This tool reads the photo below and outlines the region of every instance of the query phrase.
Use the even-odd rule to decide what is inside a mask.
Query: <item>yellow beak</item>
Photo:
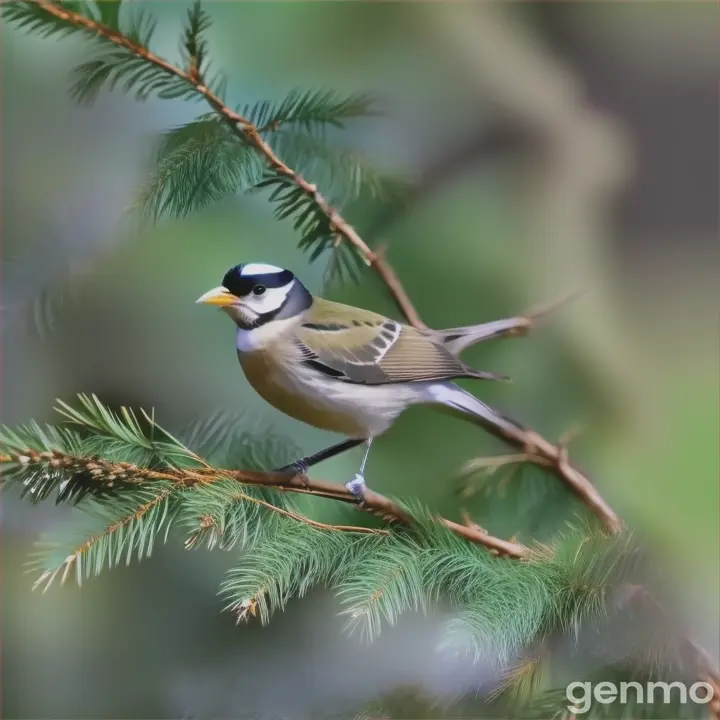
[[[195,301],[199,304],[204,304],[222,307],[230,306],[236,303],[237,298],[225,288],[221,286],[212,289],[204,294]]]

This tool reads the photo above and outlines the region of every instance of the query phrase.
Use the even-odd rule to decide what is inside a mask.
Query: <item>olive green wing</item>
[[[376,314],[352,307],[324,301],[318,306],[318,300],[296,331],[295,341],[306,364],[327,375],[346,382],[371,385],[449,379],[466,377],[498,380],[497,376],[472,370],[442,345],[433,335]]]

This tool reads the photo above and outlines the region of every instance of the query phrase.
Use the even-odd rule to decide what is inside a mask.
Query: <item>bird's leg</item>
[[[362,439],[349,439],[329,447],[314,454],[300,459],[294,462],[273,471],[278,472],[305,475],[308,469],[316,464],[362,444],[366,440]]]
[[[373,437],[369,437],[366,441],[366,448],[358,473],[356,473],[352,480],[346,483],[345,487],[361,502],[363,501],[366,486],[364,476],[364,470],[371,446],[372,445]]]

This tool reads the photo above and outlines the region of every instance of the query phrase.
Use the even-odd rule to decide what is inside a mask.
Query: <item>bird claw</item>
[[[345,488],[360,502],[364,500],[366,484],[365,483],[364,476],[360,473],[356,473],[351,481],[350,481],[345,484]]]
[[[307,472],[309,468],[308,463],[303,459],[301,459],[275,470],[275,472],[287,474],[291,476],[298,476],[303,480],[303,484],[307,485]]]

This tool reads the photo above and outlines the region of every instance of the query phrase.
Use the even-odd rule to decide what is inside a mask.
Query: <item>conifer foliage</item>
[[[646,561],[628,532],[609,533],[590,517],[560,526],[552,542],[498,542],[479,529],[444,520],[425,507],[375,495],[359,508],[342,486],[279,475],[270,470],[298,457],[286,438],[227,430],[244,424],[218,415],[175,438],[148,412],[108,408],[94,395],[80,395],[73,404],[58,403],[58,424],[43,427],[35,423],[0,430],[1,482],[34,503],[50,500],[74,505],[78,512],[67,525],[41,541],[29,565],[43,591],[72,577],[80,583],[108,568],[149,557],[158,546],[177,538],[189,550],[202,547],[231,552],[238,560],[219,586],[226,608],[241,621],[267,622],[289,602],[320,586],[337,593],[348,628],[371,640],[404,613],[448,609],[446,644],[478,658],[493,656],[502,680],[487,699],[488,717],[568,717],[566,695],[546,680],[557,641],[603,630],[611,617],[648,606]],[[311,260],[333,254],[329,265],[342,275],[354,274],[360,261],[374,266],[403,307],[408,307],[394,277],[346,220],[356,203],[402,202],[405,182],[383,176],[359,151],[339,146],[334,136],[350,122],[378,114],[369,95],[295,90],[284,99],[229,106],[223,74],[212,65],[206,34],[212,17],[198,1],[188,9],[180,39],[180,64],[174,64],[152,51],[156,24],[150,12],[134,3],[13,0],[2,4],[3,18],[17,29],[44,37],[85,36],[95,55],[74,70],[69,91],[78,102],[91,103],[102,91],[116,88],[143,101],[151,97],[204,102],[206,111],[188,124],[170,129],[159,139],[147,179],[137,193],[134,209],[147,220],[184,216],[245,191],[265,192],[278,220],[289,218]],[[683,637],[669,644],[660,632],[636,652],[602,659],[598,677],[718,679],[699,648]],[[587,717],[701,716],[699,706],[610,706],[594,703]]]

